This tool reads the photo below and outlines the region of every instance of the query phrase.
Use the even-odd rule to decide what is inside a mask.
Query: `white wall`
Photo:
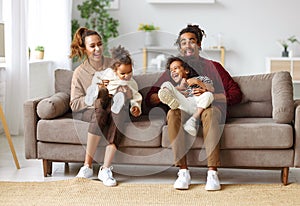
[[[153,4],[147,3],[147,0],[120,0],[119,10],[111,10],[111,14],[120,21],[119,31],[121,35],[136,32],[137,28],[140,23],[153,23],[157,26],[159,26],[161,31],[169,32],[175,35],[188,23],[198,23],[205,31],[208,37],[203,40],[203,47],[214,45],[214,36],[222,32],[224,44],[227,50],[226,54],[225,67],[233,76],[240,75],[266,73],[265,62],[265,57],[281,57],[282,47],[276,42],[280,39],[285,39],[294,34],[300,40],[300,27],[298,21],[300,18],[299,7],[300,9],[300,0],[294,0],[218,0],[213,4]],[[73,7],[73,17],[78,18],[77,4],[82,2],[82,0],[74,0]],[[292,45],[294,56],[300,56],[300,44]]]

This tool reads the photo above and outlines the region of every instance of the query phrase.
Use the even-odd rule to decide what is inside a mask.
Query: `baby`
[[[103,84],[104,81],[108,81],[107,87],[109,94],[113,96],[113,103],[111,109],[112,112],[118,114],[124,105],[126,100],[129,99],[130,101],[130,113],[136,117],[141,115],[141,109],[142,95],[138,91],[138,86],[136,82],[132,77],[132,67],[133,63],[129,53],[124,47],[119,46],[112,49],[112,59],[113,59],[111,67],[101,71],[95,72],[92,80],[92,84],[87,88],[87,94],[85,98],[85,103],[90,106],[92,105],[97,98],[99,93],[99,84]],[[131,92],[130,96],[127,95],[126,88],[129,88]]]

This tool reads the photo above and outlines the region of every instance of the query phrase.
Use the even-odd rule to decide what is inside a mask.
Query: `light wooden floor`
[[[43,177],[42,164],[41,160],[26,160],[24,156],[24,140],[23,136],[12,136],[13,141],[21,169],[17,170],[12,157],[7,140],[3,133],[0,136],[0,181],[51,181],[69,179],[75,177],[81,165],[80,163],[70,163],[67,168],[64,163],[54,163],[52,176],[47,177]],[[114,175],[118,182],[135,183],[162,183],[173,184],[177,176],[178,169],[174,167],[156,167],[129,165],[114,165]],[[219,177],[222,184],[242,184],[265,183],[275,183],[280,184],[280,170],[260,170],[238,169],[229,169],[219,168]],[[206,168],[197,168],[193,167],[190,168],[192,179],[192,184],[204,184],[206,176]],[[289,176],[289,183],[300,183],[300,168],[291,168]],[[97,180],[97,173],[100,165],[94,165],[94,175],[93,179]]]

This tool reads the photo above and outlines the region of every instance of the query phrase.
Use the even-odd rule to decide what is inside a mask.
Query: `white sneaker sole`
[[[107,183],[107,182],[103,180],[103,177],[102,179],[99,175],[98,178],[101,182],[102,180],[102,182],[105,186],[112,187],[117,185],[117,183],[116,182],[112,183]]]
[[[174,96],[170,94],[170,92],[166,89],[160,89],[158,93],[158,96],[161,102],[168,105],[172,110],[177,109],[179,107],[179,103],[178,102],[174,97]]]
[[[189,185],[185,187],[179,187],[174,185],[174,188],[178,190],[188,190],[189,189]]]
[[[205,185],[205,190],[210,191],[216,191],[221,190],[221,186],[219,187],[206,187]]]
[[[116,114],[118,114],[121,110],[125,103],[125,95],[121,92],[119,92],[115,94],[113,98],[113,104],[111,108],[111,111]]]
[[[97,85],[90,85],[92,86],[88,87],[86,96],[85,97],[85,103],[90,106],[93,105],[94,101],[96,100],[98,95],[99,89]]]

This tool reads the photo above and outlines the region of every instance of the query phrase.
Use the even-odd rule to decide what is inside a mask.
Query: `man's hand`
[[[203,89],[207,89],[206,85],[200,80],[196,78],[191,78],[187,80],[187,84],[190,86],[196,85],[202,88]]]
[[[206,89],[200,88],[193,88],[193,95],[198,96],[207,91]]]

